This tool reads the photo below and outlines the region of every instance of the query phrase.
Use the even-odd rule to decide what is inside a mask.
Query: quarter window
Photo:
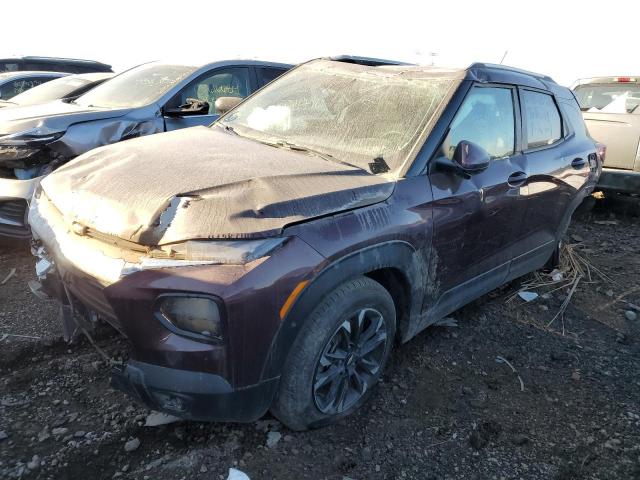
[[[522,93],[523,105],[527,136],[527,146],[529,149],[542,147],[552,144],[557,141],[562,137],[562,122],[558,109],[552,96],[542,93],[525,90]]]
[[[472,142],[484,148],[493,159],[508,156],[514,153],[515,141],[515,123],[512,90],[508,88],[492,87],[474,87],[468,95],[457,113],[451,125],[449,134],[443,146],[443,154],[451,160],[456,147],[461,140]]]
[[[271,67],[261,67],[260,70],[262,85],[264,85],[274,80],[285,72],[285,70]]]

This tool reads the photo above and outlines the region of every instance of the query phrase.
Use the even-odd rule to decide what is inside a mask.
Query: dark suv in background
[[[49,57],[26,56],[24,57],[0,58],[0,72],[21,71],[25,70],[32,71],[50,71],[70,73],[112,72],[112,66],[97,61],[77,59]]]
[[[602,169],[594,141],[588,136],[575,96],[548,77],[499,66],[475,64],[465,70],[399,65],[362,64],[321,58],[293,69],[233,109],[211,127],[200,127],[132,140],[88,152],[45,178],[31,205],[29,220],[36,238],[37,270],[44,290],[59,298],[68,336],[80,325],[89,328],[95,318],[103,318],[130,339],[131,359],[113,375],[117,386],[155,409],[191,419],[252,421],[270,410],[293,430],[321,426],[354,411],[367,399],[381,375],[395,339],[405,342],[458,308],[510,280],[553,262],[574,209],[592,190]]]

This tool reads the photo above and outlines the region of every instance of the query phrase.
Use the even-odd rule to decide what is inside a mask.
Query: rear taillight
[[[603,164],[605,160],[607,147],[605,144],[597,142],[596,145],[596,152],[600,160],[601,164]]]
[[[615,80],[616,82],[621,83],[632,83],[636,82],[637,79],[636,78],[628,77],[617,77]]]

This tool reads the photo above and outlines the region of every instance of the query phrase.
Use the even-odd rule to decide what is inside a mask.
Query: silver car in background
[[[598,184],[600,189],[628,193],[640,193],[640,77],[620,76],[622,77],[598,77],[579,80],[572,88],[580,106],[590,134],[595,140],[606,145],[606,155],[603,171]]]

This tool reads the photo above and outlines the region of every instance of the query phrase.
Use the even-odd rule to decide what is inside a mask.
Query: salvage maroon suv
[[[131,359],[113,375],[115,385],[155,409],[190,419],[253,421],[270,410],[291,429],[303,429],[329,423],[355,410],[366,401],[381,374],[395,340],[404,342],[465,304],[508,281],[552,262],[575,207],[593,188],[601,169],[594,142],[588,135],[574,95],[548,77],[499,66],[476,64],[462,70],[342,60],[316,59],[294,69],[241,103],[212,125],[141,138],[93,150],[57,170],[43,181],[31,205],[30,222],[36,238],[37,268],[43,290],[59,298],[68,335],[76,324],[86,329],[97,317],[106,320],[127,337],[131,345]]]

